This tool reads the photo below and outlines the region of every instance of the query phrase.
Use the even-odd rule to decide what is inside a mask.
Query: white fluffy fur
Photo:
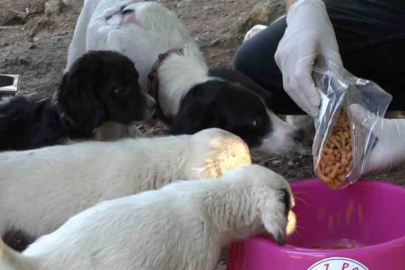
[[[222,247],[236,240],[250,236],[267,232],[273,235],[284,237],[295,229],[295,215],[291,210],[288,219],[285,215],[285,206],[280,197],[280,189],[291,190],[286,180],[269,169],[256,165],[242,167],[229,171],[220,178],[203,181],[193,181],[173,183],[159,190],[149,191],[136,195],[104,202],[73,217],[54,233],[42,237],[20,255],[0,243],[0,269],[5,270],[120,270],[211,270],[215,267]]]
[[[68,70],[74,61],[88,50],[117,50],[133,60],[140,76],[140,85],[146,92],[148,80],[147,75],[160,54],[173,49],[184,48],[184,55],[180,56],[174,53],[165,59],[158,72],[159,84],[159,102],[163,113],[167,118],[172,118],[178,113],[182,99],[193,86],[210,80],[219,79],[208,76],[208,68],[199,48],[183,23],[174,13],[159,3],[136,0],[125,1],[121,0],[86,0],[78,21],[72,41],[70,45],[66,70]],[[283,155],[297,151],[303,154],[309,154],[309,150],[293,141],[292,134],[296,129],[292,126],[281,122],[279,118],[272,113],[268,115],[275,123],[258,150],[274,154]],[[136,133],[128,133],[124,126],[116,127],[112,125],[103,125],[98,131],[101,137],[123,137],[122,133],[126,132],[131,136],[136,136]],[[123,6],[125,10],[135,10],[133,12],[124,16],[119,12]],[[273,134],[275,130],[277,134]]]
[[[175,14],[157,2],[145,2],[137,0],[128,1],[120,0],[86,0],[78,20],[75,32],[69,48],[68,61],[66,70],[68,70],[74,61],[88,50],[100,49],[105,50],[116,50],[131,58],[134,62],[140,76],[139,81],[142,88],[146,91],[148,82],[147,74],[151,69],[159,54],[175,48],[184,48],[184,57],[173,54],[165,60],[159,70],[159,100],[162,111],[167,117],[171,118],[175,116],[179,109],[181,100],[191,87],[211,79],[208,75],[208,68],[199,48],[184,25]],[[121,8],[135,10],[135,12],[124,17],[119,12]],[[112,128],[103,126],[102,129]]]
[[[192,179],[217,178],[228,169],[252,163],[248,147],[239,137],[219,129],[208,129],[191,136],[187,135],[137,139],[127,139],[115,142],[86,142],[27,151],[15,152],[4,152],[0,154],[0,235],[13,228],[22,230],[32,236],[39,236],[54,231],[70,217],[100,201],[122,197],[152,189],[157,189],[178,179]]]
[[[74,35],[70,45],[66,70],[68,70],[77,58],[88,50],[101,49],[106,50],[110,49],[118,51],[129,57],[133,60],[140,75],[140,84],[146,91],[148,81],[147,74],[151,69],[159,54],[175,48],[184,48],[184,57],[174,54],[164,61],[159,71],[159,101],[165,115],[172,118],[178,111],[181,99],[193,85],[209,80],[207,66],[201,52],[185,26],[175,14],[157,2],[147,2],[136,0],[129,1],[119,0],[86,0],[82,11],[79,17]],[[118,13],[122,7],[135,11],[125,17]],[[115,21],[114,25],[108,21]]]

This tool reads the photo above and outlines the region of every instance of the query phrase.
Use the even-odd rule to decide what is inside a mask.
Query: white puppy
[[[269,92],[242,73],[224,68],[209,69],[200,49],[186,27],[176,14],[155,1],[126,0],[86,0],[78,20],[69,50],[66,71],[70,69],[75,60],[89,50],[116,50],[133,60],[139,73],[139,83],[144,90],[148,89],[157,102],[158,114],[160,119],[170,125],[171,134],[193,134],[205,128],[216,127],[226,130],[241,137],[251,149],[282,156],[297,152],[308,155],[310,150],[302,144],[305,132],[281,120],[271,111],[271,104],[275,102]],[[115,124],[118,126],[104,124],[98,131],[101,138],[113,138],[127,136],[137,136],[133,129],[123,125]]]
[[[149,191],[136,195],[104,202],[73,217],[54,233],[42,237],[35,242],[21,255],[0,243],[0,269],[5,270],[127,270],[211,270],[215,267],[222,248],[231,242],[258,234],[269,233],[282,245],[286,236],[294,231],[296,219],[291,209],[294,203],[289,185],[285,179],[268,169],[257,165],[252,165],[230,170],[219,179],[173,183],[159,190]]]
[[[157,189],[177,179],[192,179],[217,178],[228,169],[252,163],[248,147],[239,137],[219,129],[208,129],[191,136],[190,135],[137,139],[128,139],[115,142],[88,142],[17,152],[5,152],[0,154],[0,236],[12,229],[20,230],[34,237],[50,233],[58,228],[69,218],[101,201],[123,197],[151,189]]]

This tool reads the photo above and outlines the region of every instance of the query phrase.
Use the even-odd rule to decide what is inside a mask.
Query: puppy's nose
[[[302,142],[303,142],[305,134],[305,131],[302,129],[300,128],[296,130],[292,133],[292,137],[295,141]]]

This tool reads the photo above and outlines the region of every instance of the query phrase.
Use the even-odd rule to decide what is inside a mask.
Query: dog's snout
[[[295,141],[302,142],[303,142],[305,135],[305,131],[302,129],[300,128],[296,130],[292,133],[292,137]]]

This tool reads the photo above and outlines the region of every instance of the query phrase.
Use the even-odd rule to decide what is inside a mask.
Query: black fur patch
[[[0,102],[0,150],[22,150],[31,149],[63,143],[68,138],[73,140],[93,138],[93,130],[104,121],[113,121],[127,124],[134,121],[138,121],[144,119],[144,109],[146,105],[146,96],[141,92],[141,88],[138,82],[138,74],[132,61],[127,57],[113,51],[90,51],[76,61],[69,72],[64,75],[57,94],[57,102],[52,102],[51,98],[44,99],[39,101],[20,96],[12,98],[8,101]]]
[[[226,130],[239,136],[251,147],[261,146],[264,138],[272,131],[271,122],[267,112],[271,97],[266,91],[249,78],[239,72],[225,69],[216,69],[210,71],[210,76],[219,78],[222,80],[211,80],[193,87],[185,96],[182,101],[179,112],[173,120],[171,130],[173,134],[193,134],[204,129],[216,127]]]
[[[24,251],[29,245],[33,243],[36,239],[33,237],[20,230],[12,229],[12,230],[8,231],[4,234],[2,238],[5,244],[17,251],[20,252]]]
[[[287,218],[291,208],[291,196],[287,189],[281,189],[280,192],[280,198],[281,202],[285,205],[285,214]]]
[[[285,245],[286,238],[285,236],[285,232],[283,233],[281,233],[276,236],[276,241],[279,246],[281,246]]]

